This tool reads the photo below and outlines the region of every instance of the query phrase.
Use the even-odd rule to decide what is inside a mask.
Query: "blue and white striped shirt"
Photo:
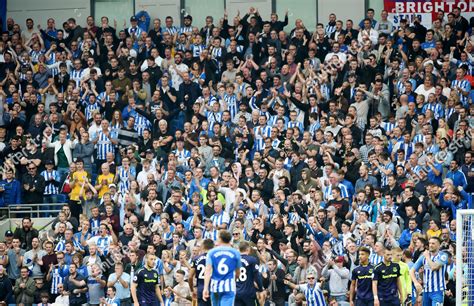
[[[58,294],[58,285],[63,283],[65,278],[69,273],[69,268],[66,264],[62,267],[54,267],[52,271],[51,272],[51,288],[50,293],[53,294]]]
[[[100,223],[101,222],[100,218],[94,219],[95,218],[90,218],[89,221],[90,227],[90,231],[93,237],[99,235]]]
[[[143,133],[145,129],[151,129],[151,124],[149,120],[143,116],[139,114],[136,114],[135,119],[134,128],[137,132],[139,136],[143,136]]]
[[[230,113],[231,119],[232,121],[234,119],[239,110],[239,106],[236,95],[234,94],[230,95],[226,94],[224,94],[224,101],[225,101],[227,105],[227,109]]]
[[[380,171],[381,177],[381,187],[384,187],[388,185],[388,174],[387,176],[384,172]],[[391,162],[390,162],[386,165],[379,165],[385,170],[389,170],[390,168],[392,175],[394,172],[394,164]]]
[[[60,182],[60,178],[59,174],[56,170],[52,170],[51,172],[45,170],[41,172],[41,177],[42,175],[45,181],[45,186],[44,195],[54,195],[59,194],[58,186],[56,186],[52,183],[51,179],[52,179],[58,183]]]
[[[230,221],[230,217],[227,212],[223,211],[219,214],[213,214],[211,217],[212,222],[214,227],[217,228],[222,225],[225,224],[229,225]]]
[[[329,244],[330,242],[332,250],[335,256],[343,256],[345,253],[342,237],[337,237],[339,238],[334,237],[330,237],[329,240]]]
[[[184,26],[180,28],[179,33],[181,34],[189,32],[192,33],[193,31],[193,27],[191,26],[185,27],[187,26]]]
[[[264,139],[271,136],[271,126],[265,125],[267,126],[262,127],[260,126],[254,127],[254,147],[255,151],[260,151],[264,149]]]
[[[439,252],[435,256],[431,256],[431,260],[436,263],[440,264],[441,266],[437,271],[433,271],[427,261],[424,255],[420,256],[411,269],[418,271],[423,265],[424,269],[423,277],[424,292],[428,293],[435,292],[443,292],[446,288],[445,280],[445,276],[447,268],[448,260],[448,255],[443,252]]]
[[[458,87],[462,89],[464,91],[470,92],[471,90],[471,86],[469,82],[469,81],[462,79],[464,80],[453,80],[451,84],[451,88],[455,89]],[[468,96],[464,96],[460,91],[459,94],[460,101],[464,106],[464,107],[468,106]]]
[[[70,75],[70,79],[76,82],[76,87],[80,88],[80,82],[82,79],[84,75],[84,69],[76,70],[75,69],[71,71]]]
[[[326,306],[326,301],[323,293],[321,289],[319,284],[316,283],[312,288],[307,284],[302,284],[298,285],[299,290],[303,292],[305,296],[307,306]]]
[[[211,231],[204,230],[203,234],[203,238],[206,239],[210,239],[214,241],[217,241],[218,233],[218,231],[214,229]]]
[[[176,156],[178,163],[178,164],[183,165],[187,165],[188,161],[191,156],[191,154],[189,150],[183,149],[182,151],[174,150],[173,152]]]
[[[379,255],[374,252],[371,254],[370,254],[369,259],[370,265],[371,263],[374,267],[382,262],[383,262],[384,257]]]
[[[104,134],[102,130],[98,132],[98,137],[99,139],[96,145],[97,145],[97,159],[101,160],[105,160],[108,152],[112,152],[114,155],[115,151],[115,147],[109,137]]]
[[[174,26],[170,26],[172,27],[167,28],[169,27],[165,27],[164,30],[164,31],[169,33],[172,36],[176,34],[177,32],[178,34],[178,29]]]
[[[85,108],[85,112],[86,120],[88,121],[92,119],[92,114],[93,116],[94,111],[99,110],[100,110],[100,106],[98,102],[97,101],[92,104],[88,103],[86,107]]]
[[[209,125],[209,129],[212,130],[215,123],[219,123],[219,125],[222,121],[222,112],[217,112],[207,111],[206,113],[207,117],[206,115]]]
[[[303,124],[300,122],[296,122],[290,121],[286,124],[286,128],[288,129],[296,127],[299,129],[300,133],[303,133],[304,129]]]
[[[97,100],[101,102],[103,102],[101,101],[110,102],[110,97],[105,91],[103,92],[102,92],[98,95]],[[116,92],[115,94],[116,96],[116,101],[118,101],[120,97],[119,93]]]
[[[444,117],[444,111],[443,106],[439,103],[428,103],[423,106],[422,111],[424,113],[426,113],[426,110],[430,109],[433,113],[434,118],[438,120],[440,118]]]
[[[31,59],[31,62],[34,63],[38,63],[39,61],[39,57],[45,53],[44,49],[42,49],[38,51],[30,50],[29,54]]]
[[[382,122],[381,127],[386,131],[384,132],[389,133],[395,128],[396,124],[394,123],[386,122]]]
[[[211,58],[213,59],[217,59],[221,58],[223,53],[223,49],[219,47],[220,48],[212,48],[211,53]]]
[[[131,36],[134,34],[135,34],[136,39],[140,39],[141,35],[141,34],[143,31],[138,25],[137,27],[133,28],[135,27],[129,27],[127,30],[127,31],[130,37]]]
[[[202,52],[202,51],[206,49],[206,46],[204,45],[200,45],[192,44],[190,47],[194,58],[195,58],[199,57]]]
[[[123,166],[120,166],[117,170],[117,174],[119,177],[119,181],[118,188],[120,192],[124,193],[128,191],[130,187],[130,177],[136,177],[136,172],[135,168],[131,167],[130,167],[128,172]]]
[[[324,193],[324,197],[325,201],[328,201],[333,199],[332,192],[333,185],[330,185],[326,187],[325,188]],[[339,187],[341,191],[341,197],[344,198],[348,198],[349,196],[346,186],[341,183],[339,183],[337,187]]]

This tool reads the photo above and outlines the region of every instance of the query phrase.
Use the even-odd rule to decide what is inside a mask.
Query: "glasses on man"
[[[28,167],[28,170],[35,170],[37,168],[35,167]]]

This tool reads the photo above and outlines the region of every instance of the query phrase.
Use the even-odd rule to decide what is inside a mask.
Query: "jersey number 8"
[[[240,282],[245,282],[247,280],[247,276],[246,274],[247,270],[243,267],[241,267],[240,270],[240,274],[238,280]]]

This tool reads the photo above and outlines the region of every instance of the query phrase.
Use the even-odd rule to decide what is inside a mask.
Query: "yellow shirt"
[[[72,177],[74,180],[74,186],[71,191],[70,195],[70,199],[73,201],[79,201],[81,196],[85,193],[84,192],[83,184],[87,182],[88,178],[88,173],[83,170],[81,171],[74,172]]]
[[[405,263],[401,261],[397,262],[397,263],[400,267],[400,277],[405,296],[412,293],[412,281],[409,272],[409,266]]]
[[[109,185],[113,183],[115,175],[111,173],[107,174],[109,175],[105,175],[103,174],[99,175],[96,184],[102,184],[103,179],[104,180],[106,180],[106,182],[105,187],[103,184],[101,187],[98,194],[99,199],[101,199],[106,192],[109,192]]]
[[[440,237],[442,232],[443,231],[439,230],[435,231],[430,229],[427,231],[427,235],[428,239],[432,237]]]

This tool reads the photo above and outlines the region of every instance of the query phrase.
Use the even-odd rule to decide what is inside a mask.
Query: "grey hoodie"
[[[348,289],[348,285],[350,278],[350,271],[345,267],[339,268],[335,263],[330,270],[328,265],[325,266],[322,271],[322,276],[327,279],[329,278],[329,287],[331,296],[341,296],[346,295]]]

